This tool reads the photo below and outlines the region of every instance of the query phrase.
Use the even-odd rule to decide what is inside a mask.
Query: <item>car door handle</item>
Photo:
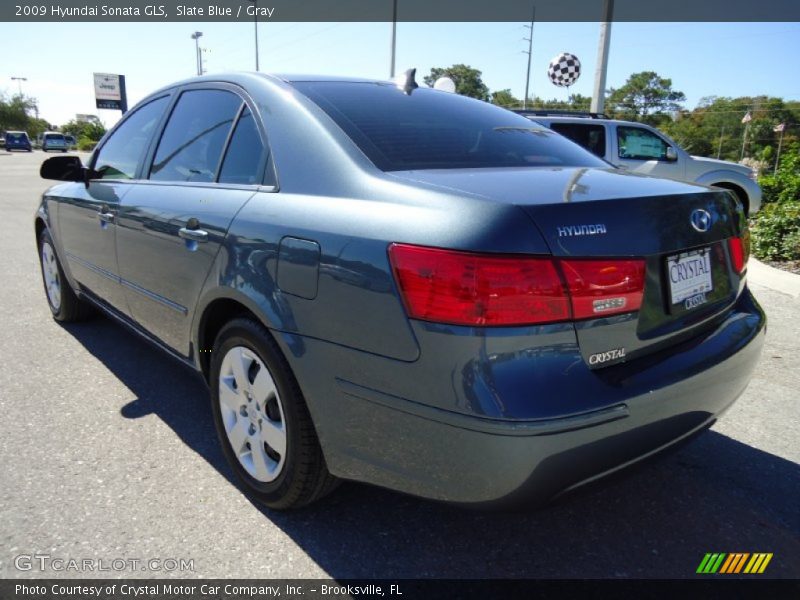
[[[102,212],[98,212],[98,218],[101,222],[106,223],[114,223],[115,214],[111,212],[106,212],[100,211]]]
[[[200,242],[206,242],[208,239],[208,232],[204,230],[198,229],[192,229],[185,227],[180,228],[178,233],[181,238],[193,241]]]

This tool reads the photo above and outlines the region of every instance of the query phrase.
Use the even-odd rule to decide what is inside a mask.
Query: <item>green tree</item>
[[[80,122],[75,120],[71,120],[62,127],[61,130],[76,137],[76,139],[80,139],[85,138],[90,141],[95,142],[99,141],[105,133],[106,129],[102,124],[94,122]]]
[[[608,102],[612,110],[628,118],[634,118],[638,120],[653,121],[654,115],[663,115],[670,111],[676,111],[681,108],[680,103],[685,101],[685,93],[672,89],[672,79],[663,78],[653,71],[645,71],[632,74],[621,88],[610,90]]]
[[[27,130],[32,118],[29,113],[37,111],[37,103],[36,99],[19,94],[9,97],[5,95],[0,95],[0,130]]]
[[[436,80],[442,77],[449,77],[455,82],[456,90],[458,94],[486,101],[489,101],[489,89],[482,80],[482,72],[467,65],[461,64],[457,64],[447,68],[432,68],[429,75],[424,77],[424,81],[428,86],[433,86]]]
[[[510,88],[491,92],[491,103],[500,106],[512,108],[520,107],[523,103],[511,93]]]
[[[571,94],[567,100],[550,99],[546,100],[536,96],[528,99],[528,107],[535,109],[570,110],[573,111],[590,111],[591,97],[580,95],[582,94]]]

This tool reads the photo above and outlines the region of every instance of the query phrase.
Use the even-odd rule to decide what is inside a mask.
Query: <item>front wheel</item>
[[[214,344],[210,373],[211,400],[215,426],[226,458],[248,493],[263,504],[275,509],[299,508],[318,500],[335,488],[337,480],[329,474],[312,420],[302,394],[286,360],[267,330],[257,321],[242,318],[231,321],[220,331]]]
[[[49,307],[55,320],[62,322],[72,322],[82,320],[91,315],[91,309],[86,302],[77,297],[67,281],[55,251],[52,239],[48,231],[44,229],[39,239],[39,253],[43,282]]]

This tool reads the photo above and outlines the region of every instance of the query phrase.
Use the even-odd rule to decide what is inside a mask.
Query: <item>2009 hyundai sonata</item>
[[[509,111],[457,95],[403,83],[348,79],[237,74],[193,79],[158,90],[133,109],[106,135],[84,167],[76,156],[51,158],[42,165],[41,176],[63,181],[45,192],[34,221],[47,299],[56,321],[74,321],[95,306],[202,373],[210,388],[213,414],[223,451],[248,492],[273,508],[298,507],[324,496],[339,479],[360,480],[424,497],[478,505],[520,498],[547,499],[658,452],[711,425],[745,389],[763,345],[765,317],[746,285],[748,234],[741,204],[727,191],[621,173],[559,135]]]

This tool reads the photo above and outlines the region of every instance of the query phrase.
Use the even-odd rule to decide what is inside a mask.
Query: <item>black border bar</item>
[[[546,598],[595,599],[635,598],[641,600],[660,598],[679,598],[683,600],[721,598],[732,600],[751,598],[778,600],[800,597],[800,581],[764,579],[760,577],[715,576],[683,580],[633,580],[627,579],[581,580],[435,580],[431,579],[363,580],[283,579],[279,580],[161,579],[0,579],[0,597],[4,600],[172,600],[187,598],[202,600],[310,600],[429,600],[483,600],[495,598],[506,600]]]
[[[200,22],[253,21],[253,4],[248,0],[3,0],[0,4],[0,22]],[[598,22],[604,20],[606,0],[396,0],[398,22],[529,22],[534,4],[537,22]],[[613,0],[613,22],[800,22],[800,3],[796,0]],[[395,0],[258,0],[257,5],[261,13],[258,17],[260,21],[294,22],[391,22]]]

